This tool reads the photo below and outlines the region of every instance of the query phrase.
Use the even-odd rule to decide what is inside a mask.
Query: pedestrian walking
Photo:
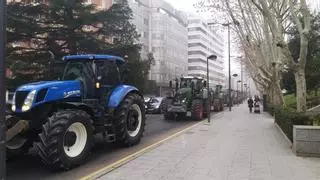
[[[250,96],[248,100],[249,101],[247,101],[250,113],[252,113],[253,104],[254,102],[252,98]]]
[[[254,112],[256,113],[260,113],[260,99],[258,95],[257,94],[254,98]]]

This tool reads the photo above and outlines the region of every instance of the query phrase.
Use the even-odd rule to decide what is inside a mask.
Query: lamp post
[[[6,176],[6,165],[5,160],[6,156],[5,151],[6,151],[5,140],[5,86],[4,80],[5,75],[4,73],[5,69],[4,64],[5,54],[6,30],[6,22],[5,24],[6,18],[6,0],[0,0],[0,39],[1,37],[0,44],[0,180],[4,180]]]
[[[217,56],[215,55],[211,55],[207,57],[207,82],[208,96],[207,111],[208,119],[208,123],[210,123],[211,119],[210,106],[211,108],[211,94],[209,88],[210,88],[209,85],[210,78],[209,77],[209,60],[216,60],[217,58]]]
[[[238,77],[238,73],[237,75],[236,73],[232,75],[234,78]],[[231,106],[231,102],[232,102],[231,96],[231,92],[230,95],[230,106]],[[231,107],[230,108],[229,110],[232,111],[230,110],[231,108]],[[229,87],[232,88],[231,86]],[[231,82],[229,83],[231,84]],[[232,84],[234,84],[233,82]],[[230,91],[231,91],[231,90],[230,89]]]
[[[233,23],[228,22],[226,23],[208,23],[208,25],[212,25],[219,24],[228,28],[228,74],[229,88],[228,93],[229,91],[228,95],[229,103],[229,111],[231,111],[231,99],[232,101],[231,96],[231,50],[230,33],[230,25]]]
[[[228,66],[229,82],[229,111],[231,111],[231,54],[230,50],[231,52],[230,33],[230,27],[231,23],[229,22],[221,25],[229,27],[228,28]]]

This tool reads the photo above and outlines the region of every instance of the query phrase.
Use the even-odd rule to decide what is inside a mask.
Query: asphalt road
[[[187,120],[165,121],[162,115],[147,115],[147,118],[144,136],[140,144],[136,146],[129,148],[124,148],[118,147],[112,144],[105,143],[101,140],[97,140],[97,142],[93,149],[92,153],[89,158],[88,162],[77,168],[64,172],[58,172],[52,171],[48,169],[42,164],[40,158],[36,155],[35,149],[31,149],[29,153],[21,158],[14,161],[7,162],[7,178],[10,180],[41,180],[45,179],[56,180],[67,180],[78,179],[88,174],[98,170],[121,159],[142,149],[171,135],[196,123],[195,121]]]

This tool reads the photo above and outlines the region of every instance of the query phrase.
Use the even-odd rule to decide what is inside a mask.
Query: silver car
[[[149,113],[159,113],[161,114],[162,112],[165,99],[166,98],[160,97],[155,97],[151,98],[147,103],[147,105],[146,112]]]

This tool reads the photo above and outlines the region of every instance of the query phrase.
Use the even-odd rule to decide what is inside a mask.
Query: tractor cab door
[[[85,98],[89,99],[94,97],[94,85],[93,85],[95,80],[94,77],[93,72],[91,71],[89,63],[88,63],[84,61],[69,61],[64,71],[64,74],[62,80],[78,80],[81,82],[82,94],[83,98]]]
[[[96,72],[98,82],[100,87],[98,89],[98,98],[105,102],[106,102],[106,98],[109,97],[110,94],[112,90],[115,86],[119,85],[120,81],[120,75],[118,66],[116,63],[116,61],[108,60],[99,60],[94,62],[94,68]]]

